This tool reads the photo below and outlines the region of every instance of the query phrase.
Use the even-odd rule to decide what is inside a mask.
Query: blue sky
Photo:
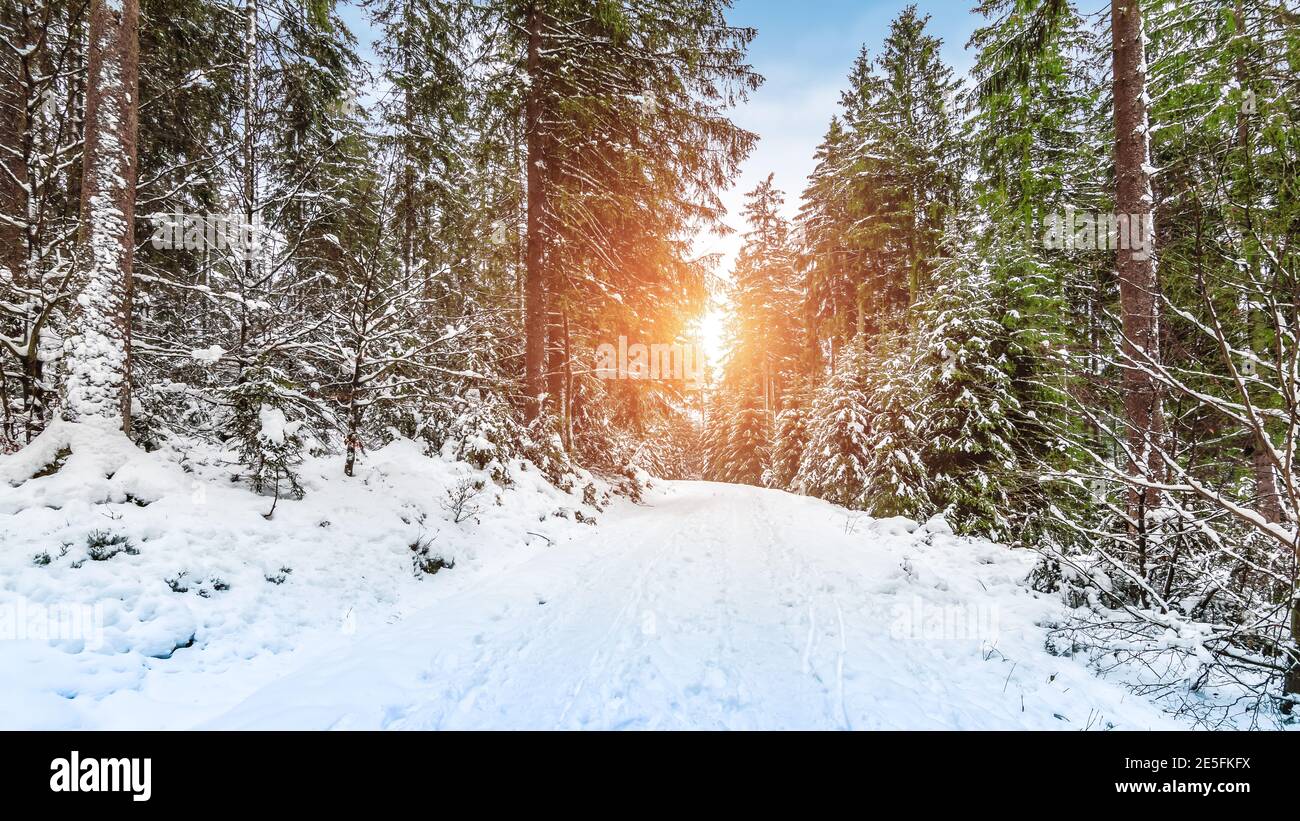
[[[723,196],[730,213],[727,222],[734,228],[743,228],[739,214],[744,192],[752,189],[767,173],[774,173],[776,184],[787,192],[787,213],[795,214],[806,177],[813,167],[813,155],[833,114],[838,113],[838,98],[854,59],[864,43],[876,55],[893,19],[908,5],[907,0],[736,0],[729,18],[734,24],[754,27],[759,32],[750,49],[750,63],[767,80],[747,104],[731,112],[735,121],[760,135],[760,143],[746,163],[737,184]],[[915,0],[920,12],[931,15],[929,30],[944,41],[943,58],[960,75],[965,75],[973,62],[963,47],[981,19],[969,11],[975,0]],[[700,252],[720,252],[729,260],[741,244],[738,235],[725,238],[701,237]],[[369,56],[369,36],[358,8],[345,6],[342,14],[361,40],[363,55]]]
[[[724,198],[731,214],[727,223],[738,229],[743,226],[738,214],[744,192],[752,189],[768,172],[775,174],[775,184],[787,192],[787,212],[797,212],[799,195],[814,164],[813,154],[838,106],[839,95],[860,48],[865,44],[873,55],[877,54],[892,21],[909,3],[903,0],[737,0],[730,18],[734,24],[754,27],[759,31],[750,49],[750,62],[767,80],[746,105],[733,113],[735,121],[760,135],[760,142],[744,167],[739,182]],[[918,11],[932,16],[927,29],[944,41],[943,58],[960,75],[965,75],[973,62],[963,47],[982,19],[968,10],[975,4],[966,0],[917,0]],[[732,256],[739,244],[738,237],[702,241],[700,246]]]

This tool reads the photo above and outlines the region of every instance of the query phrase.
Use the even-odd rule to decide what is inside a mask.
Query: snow
[[[303,467],[304,500],[281,500],[272,519],[263,518],[272,502],[237,483],[217,456],[192,447],[144,454],[115,431],[60,422],[24,450],[0,460],[0,639],[0,698],[0,728],[551,728],[1138,729],[1176,726],[1159,708],[1075,661],[1045,651],[1047,625],[1065,614],[1059,599],[1024,586],[1035,555],[956,536],[943,520],[872,519],[815,499],[751,487],[695,482],[653,482],[640,505],[615,497],[602,512],[551,486],[523,462],[510,465],[515,484],[503,490],[465,464],[427,457],[416,443],[400,440],[363,459],[354,478],[343,477],[339,457],[312,458]],[[457,525],[442,501],[466,475],[485,480],[478,514]],[[96,531],[125,536],[131,548],[96,562],[86,543]],[[453,565],[431,576],[412,572],[412,545],[423,546]],[[61,634],[55,628],[72,614],[95,628]]]
[[[547,484],[536,470],[513,463],[514,486],[502,490],[467,465],[424,456],[417,444],[402,440],[369,454],[351,479],[342,475],[342,457],[310,458],[301,468],[305,499],[279,499],[273,519],[264,518],[274,500],[249,491],[216,449],[142,452],[116,430],[89,424],[55,423],[28,447],[0,461],[0,728],[184,728],[216,715],[259,687],[316,656],[339,651],[380,623],[400,621],[407,614],[547,548],[591,531],[573,513],[602,518],[597,510]],[[454,525],[443,506],[449,490],[465,476],[486,481],[477,518]],[[90,557],[87,539],[97,531],[126,537],[132,549],[97,562]],[[412,544],[424,545],[455,568],[417,577],[413,570]]]
[[[289,427],[286,415],[282,409],[263,404],[259,407],[260,437],[271,444],[283,444]]]
[[[266,687],[206,726],[217,728],[370,728],[1007,729],[1153,728],[1173,726],[1159,710],[1071,661],[1044,653],[1043,623],[1059,605],[1026,589],[1021,582],[1032,563],[1030,554],[957,538],[933,520],[923,529],[893,521],[846,527],[846,512],[822,501],[750,487],[684,482],[653,492],[649,507],[627,510],[584,539],[542,554],[484,584],[449,597],[401,622],[364,634],[345,652],[320,660]]]
[[[207,348],[203,349],[195,349],[190,352],[191,358],[199,362],[210,365],[217,363],[226,352],[221,346],[214,344]]]

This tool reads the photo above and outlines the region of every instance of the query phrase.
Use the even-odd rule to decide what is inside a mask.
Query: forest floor
[[[758,488],[695,482],[654,482],[639,505],[616,496],[600,512],[528,475],[459,524],[436,501],[466,467],[425,456],[411,443],[398,443],[370,456],[356,478],[343,478],[336,457],[304,465],[305,500],[283,501],[268,521],[269,500],[231,482],[229,458],[140,452],[124,441],[64,426],[0,465],[0,634],[0,726],[114,728],[522,728],[1135,729],[1183,726],[1119,682],[1100,678],[1080,661],[1046,651],[1047,631],[1066,614],[1058,597],[1032,591],[1024,584],[1035,554],[952,535],[944,521],[874,520],[818,500]],[[70,603],[95,608],[93,636],[37,636],[37,615],[53,616]],[[455,565],[432,576],[412,573],[410,544],[430,544]],[[132,549],[96,559],[89,551],[94,531],[125,537]]]

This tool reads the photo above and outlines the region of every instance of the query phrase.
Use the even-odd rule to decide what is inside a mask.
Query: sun
[[[725,352],[725,312],[718,305],[713,305],[699,318],[699,333],[698,338],[705,360],[710,366],[717,367],[720,363]]]

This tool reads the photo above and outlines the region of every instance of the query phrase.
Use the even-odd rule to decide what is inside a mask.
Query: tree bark
[[[562,314],[563,348],[564,365],[563,370],[564,389],[563,394],[563,442],[566,452],[571,452],[573,448],[573,386],[572,351],[570,329],[567,311]]]
[[[0,22],[15,33],[14,45],[19,52],[13,59],[14,66],[0,90],[0,143],[5,149],[0,155],[0,208],[3,214],[16,220],[17,224],[0,220],[0,268],[5,268],[19,287],[26,286],[28,232],[31,227],[28,212],[29,159],[31,155],[32,133],[28,126],[29,109],[33,104],[31,86],[30,52],[26,46],[31,40],[28,23],[22,10],[15,4],[0,12]]]
[[[1113,75],[1116,193],[1116,213],[1150,221],[1154,213],[1154,198],[1152,189],[1146,85],[1147,73],[1143,25],[1139,0],[1112,0]],[[1159,360],[1159,289],[1153,246],[1144,254],[1137,249],[1117,248],[1117,275],[1120,294],[1124,359],[1130,363]],[[1156,479],[1164,473],[1158,451],[1164,431],[1161,391],[1149,373],[1132,366],[1124,368],[1122,383],[1128,431],[1128,445],[1132,453],[1129,468],[1132,474]],[[1159,506],[1156,490],[1133,488],[1129,495],[1130,514],[1148,514]],[[1136,525],[1142,537],[1145,526],[1140,520]],[[1154,228],[1150,245],[1154,246]]]
[[[542,132],[543,88],[541,77],[541,55],[545,18],[539,7],[541,0],[532,0],[526,9],[528,87],[525,105],[527,205],[525,283],[525,378],[526,418],[531,422],[541,416],[546,388],[547,322],[544,220],[545,199],[544,184],[544,141]]]
[[[75,333],[68,341],[68,372],[65,384],[65,412],[70,419],[107,421],[130,433],[131,310],[137,134],[139,0],[91,0],[79,253],[82,276],[74,322]]]
[[[257,213],[257,184],[256,161],[257,116],[258,14],[257,0],[246,0],[244,8],[243,77],[243,133],[241,143],[242,178],[241,182],[245,221],[251,226]],[[242,277],[237,284],[241,297],[239,304],[238,371],[241,382],[247,361],[246,348],[250,334],[250,321],[245,292],[255,280],[255,260],[252,254],[245,254],[242,264]]]

